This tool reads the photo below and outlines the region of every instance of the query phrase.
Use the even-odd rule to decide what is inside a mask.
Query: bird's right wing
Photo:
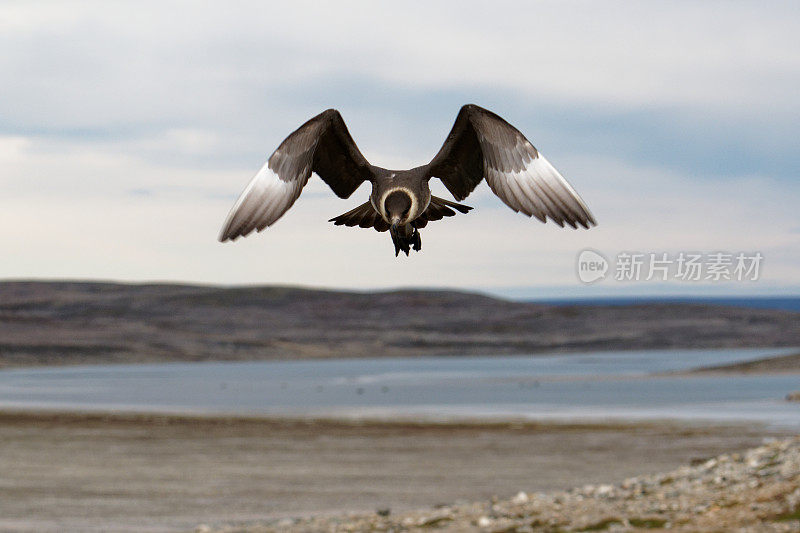
[[[586,228],[597,223],[588,208],[575,190],[529,141],[515,128],[499,116],[476,105],[466,105],[461,108],[453,127],[444,144],[429,165],[429,175],[440,179],[457,200],[462,200],[470,194],[484,177],[492,191],[513,210],[535,217],[544,222],[548,217],[561,226],[565,223],[575,228],[578,224]]]
[[[254,230],[260,231],[276,222],[296,201],[313,171],[341,198],[348,198],[364,181],[373,179],[371,166],[358,149],[338,111],[330,109],[306,122],[285,139],[243,191],[227,217],[220,235],[219,241],[234,240],[240,236],[246,236]]]
[[[329,220],[329,222],[334,222],[335,225],[342,225],[350,227],[357,227],[368,228],[372,227],[381,232],[389,230],[389,225],[377,212],[369,201],[345,213]]]

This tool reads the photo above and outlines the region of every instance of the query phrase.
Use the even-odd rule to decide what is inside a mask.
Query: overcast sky
[[[800,97],[800,5],[796,2],[541,2],[302,3],[228,2],[35,3],[0,2],[0,233],[2,278],[93,278],[131,280],[177,280],[222,283],[285,283],[337,287],[446,286],[475,288],[578,287],[574,260],[581,249],[592,248],[612,257],[619,252],[759,251],[765,256],[761,281],[746,290],[767,291],[800,286]],[[403,169],[426,163],[441,146],[461,105],[470,102],[492,109],[520,129],[580,192],[600,224],[589,232],[564,229],[513,213],[483,185],[465,201],[477,210],[424,228],[422,253],[395,259],[388,234],[333,226],[325,221],[367,200],[368,183],[347,200],[339,200],[314,176],[298,202],[276,225],[255,236],[222,245],[216,241],[221,224],[242,188],[286,135],[310,117],[331,106],[339,109],[360,149],[374,165]],[[685,283],[671,289],[690,294],[696,287]],[[434,194],[450,197],[437,182]]]

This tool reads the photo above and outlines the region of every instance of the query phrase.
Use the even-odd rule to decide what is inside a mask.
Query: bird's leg
[[[402,236],[394,229],[390,229],[390,233],[392,238],[395,249],[395,253],[396,257],[398,256],[400,251],[402,251],[408,256],[410,249],[408,240]]]
[[[417,228],[414,228],[414,231],[412,235],[411,240],[413,246],[413,250],[416,251],[420,251],[421,249],[421,237],[420,233]]]

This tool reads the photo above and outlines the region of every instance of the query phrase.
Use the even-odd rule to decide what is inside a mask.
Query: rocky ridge
[[[354,292],[273,286],[229,287],[170,284],[131,284],[88,282],[0,281],[0,367],[73,364],[98,364],[170,361],[291,359],[335,357],[384,357],[525,354],[592,351],[691,348],[800,347],[800,313],[786,310],[756,309],[692,303],[648,303],[633,305],[581,305],[563,306],[505,300],[474,293],[439,290],[409,290]]]

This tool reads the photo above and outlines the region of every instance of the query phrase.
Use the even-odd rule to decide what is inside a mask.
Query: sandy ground
[[[618,482],[630,476],[665,471],[686,463],[760,444],[768,433],[759,427],[695,427],[664,424],[615,425],[467,424],[307,421],[174,417],[170,416],[0,413],[0,531],[191,531],[199,524],[219,525],[275,518],[391,508],[393,512],[445,503],[511,496],[520,491],[550,491],[591,483]]]

